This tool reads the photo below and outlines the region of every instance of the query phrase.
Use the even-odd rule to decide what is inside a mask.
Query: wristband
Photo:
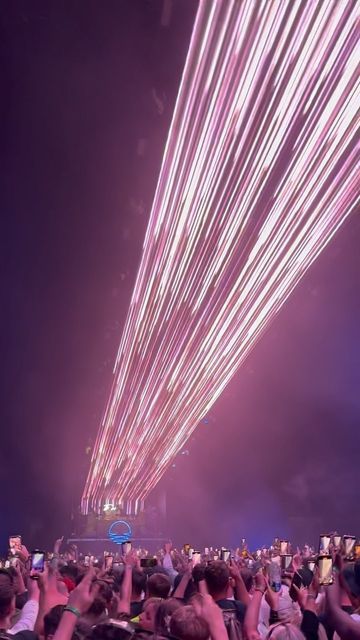
[[[81,612],[76,608],[71,606],[72,605],[68,605],[64,607],[64,612],[66,611],[70,612],[76,616],[78,618],[82,617],[81,616]]]

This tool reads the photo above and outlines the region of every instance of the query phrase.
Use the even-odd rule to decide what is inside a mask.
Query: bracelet
[[[72,605],[67,605],[66,607],[65,605],[64,611],[70,612],[76,616],[78,618],[82,617],[81,616],[81,612],[76,608],[71,606]]]

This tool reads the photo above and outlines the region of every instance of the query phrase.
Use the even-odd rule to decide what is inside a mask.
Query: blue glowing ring
[[[128,522],[121,520],[119,520],[112,523],[110,527],[108,532],[108,536],[112,542],[119,545],[124,543],[130,540],[132,536],[132,531],[130,526]],[[121,533],[116,530],[122,531]]]

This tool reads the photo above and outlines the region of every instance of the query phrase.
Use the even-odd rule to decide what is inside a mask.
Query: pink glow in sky
[[[358,185],[356,166],[358,151],[356,135],[359,80],[359,10],[356,2],[293,0],[281,2],[243,0],[201,0],[197,14],[145,238],[141,262],[114,369],[113,384],[93,453],[82,502],[85,513],[90,506],[98,510],[106,503],[122,504],[130,511],[136,511],[220,394],[311,264],[355,208]]]

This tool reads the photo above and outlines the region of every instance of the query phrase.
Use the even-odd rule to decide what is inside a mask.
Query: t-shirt
[[[130,615],[131,619],[137,617],[142,613],[144,601],[135,601],[130,603]]]
[[[221,609],[226,610],[235,610],[237,615],[237,619],[242,623],[244,622],[246,607],[242,602],[236,600],[230,599],[222,599],[215,602]]]

